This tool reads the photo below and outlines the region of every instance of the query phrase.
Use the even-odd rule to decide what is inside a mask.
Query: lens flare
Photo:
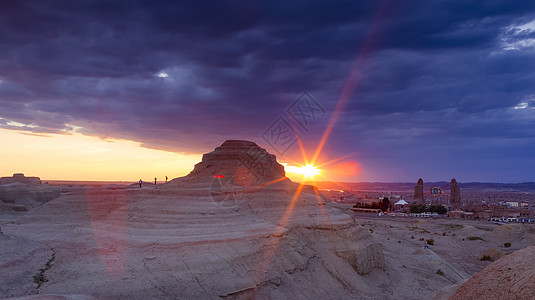
[[[305,180],[311,180],[315,178],[316,176],[320,175],[321,169],[311,164],[302,165],[298,164],[298,166],[292,166],[285,163],[283,163],[286,172],[290,174],[294,174],[299,176],[290,176],[298,180],[301,178]]]
[[[302,173],[305,179],[312,179],[317,175],[319,175],[320,171],[321,170],[311,164],[307,164],[307,165],[301,167],[302,171]]]

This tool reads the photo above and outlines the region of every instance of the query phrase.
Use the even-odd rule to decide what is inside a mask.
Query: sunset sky
[[[315,165],[337,160],[321,168],[322,180],[357,181],[445,181],[520,182],[535,180],[535,1],[504,0],[482,1],[462,0],[410,1],[60,1],[0,1],[0,177],[19,172],[45,179],[98,180],[145,180],[186,175],[203,155],[230,138],[255,141],[290,167],[306,163],[295,137],[299,137],[308,160],[312,160],[318,146],[322,144]],[[272,132],[291,127],[287,145],[277,145]]]

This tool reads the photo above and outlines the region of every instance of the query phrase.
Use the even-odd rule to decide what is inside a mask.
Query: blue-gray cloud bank
[[[127,1],[21,1],[7,0],[0,3],[0,127],[21,129],[41,133],[61,133],[75,128],[88,135],[136,140],[151,148],[185,152],[206,152],[226,139],[237,138],[255,140],[267,147],[261,135],[291,104],[302,91],[309,91],[326,111],[326,116],[301,134],[305,144],[312,148],[319,140],[330,117],[338,117],[324,150],[332,159],[353,152],[365,171],[357,180],[404,181],[422,177],[428,180],[448,180],[454,176],[463,181],[534,181],[535,164],[535,2],[514,0],[400,1]]]

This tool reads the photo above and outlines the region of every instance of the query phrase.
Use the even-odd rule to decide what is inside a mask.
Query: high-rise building
[[[422,179],[421,178],[417,181],[417,185],[415,186],[414,199],[415,200],[417,199],[424,200],[424,196],[423,187],[424,184]]]
[[[450,205],[453,207],[457,207],[461,206],[461,200],[460,189],[455,178],[453,178],[450,183],[451,188],[450,197]]]

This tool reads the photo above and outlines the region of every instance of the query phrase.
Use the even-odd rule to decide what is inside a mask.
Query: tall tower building
[[[451,186],[450,199],[450,205],[453,207],[457,207],[461,206],[461,200],[460,189],[455,178],[454,177],[451,181],[450,186]]]
[[[414,200],[419,199],[423,201],[424,199],[423,186],[424,184],[422,179],[421,178],[417,181],[417,185],[415,186],[414,199]]]

